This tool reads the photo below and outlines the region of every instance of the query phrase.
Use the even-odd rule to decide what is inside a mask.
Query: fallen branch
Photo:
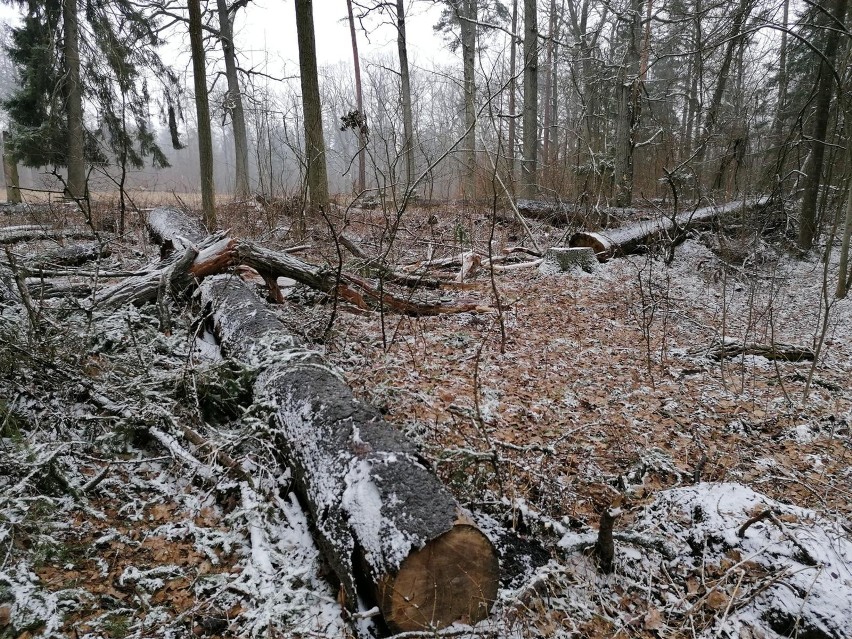
[[[448,304],[415,302],[398,297],[384,290],[379,290],[364,278],[349,274],[342,274],[339,283],[334,272],[330,269],[307,263],[285,253],[267,249],[250,242],[241,242],[237,249],[239,261],[255,269],[263,276],[286,277],[331,295],[335,294],[359,308],[366,309],[370,306],[367,300],[371,300],[373,306],[383,306],[391,310],[413,316],[426,316],[467,312],[490,312],[492,308],[474,303]]]

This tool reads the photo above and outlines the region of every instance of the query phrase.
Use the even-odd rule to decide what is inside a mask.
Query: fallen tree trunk
[[[766,197],[752,200],[732,202],[719,206],[710,206],[679,214],[675,218],[665,217],[642,221],[629,226],[605,232],[590,232],[584,231],[576,233],[569,239],[569,247],[590,247],[594,250],[599,261],[604,262],[615,256],[625,255],[644,251],[649,244],[663,236],[681,230],[708,223],[722,216],[755,208],[763,205],[768,201]]]
[[[607,207],[583,207],[552,201],[521,199],[517,201],[517,208],[520,213],[528,217],[553,224],[569,225],[568,224],[609,226],[621,219],[640,214],[639,209]]]
[[[111,251],[108,245],[95,243],[62,247],[38,256],[24,265],[29,272],[34,274],[43,269],[49,269],[61,266],[79,266],[87,262],[111,256]]]
[[[349,388],[317,353],[305,349],[297,339],[284,333],[280,322],[238,277],[219,276],[206,279],[201,286],[201,300],[208,308],[225,355],[263,367],[254,391],[276,409],[270,423],[272,432],[294,474],[296,488],[313,521],[319,547],[343,587],[347,608],[378,606],[389,629],[394,632],[437,629],[456,623],[476,623],[487,615],[498,590],[497,552],[487,538],[461,514],[459,506],[441,482],[422,464],[413,444],[384,420],[376,410],[354,399]]]
[[[128,303],[139,304],[155,301],[163,289],[167,288],[177,294],[185,290],[196,280],[211,274],[222,272],[233,264],[236,242],[221,232],[204,239],[199,248],[191,244],[180,253],[178,258],[172,259],[141,275],[131,277],[96,294],[93,301],[94,307],[117,308]]]
[[[730,338],[716,339],[706,348],[706,354],[710,357],[720,361],[727,358],[732,358],[743,355],[761,356],[770,360],[787,361],[792,362],[813,361],[815,354],[812,348],[787,344],[778,342],[768,343],[745,342]]]
[[[0,230],[0,244],[12,244],[27,241],[49,239],[96,239],[94,231],[86,228],[78,228],[56,229],[47,228],[37,225],[20,225],[22,226],[7,227]]]

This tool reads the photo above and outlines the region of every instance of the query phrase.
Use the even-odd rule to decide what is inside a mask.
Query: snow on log
[[[769,200],[765,197],[751,200],[732,202],[719,206],[710,206],[679,214],[674,219],[664,216],[650,220],[645,220],[629,226],[607,231],[592,232],[582,231],[574,234],[569,241],[569,247],[591,247],[595,252],[599,261],[604,262],[615,256],[635,253],[643,251],[649,243],[678,228],[687,228],[712,221],[726,215],[756,208],[765,204]]]
[[[238,277],[218,276],[205,279],[200,288],[202,302],[209,310],[224,354],[263,367],[254,391],[276,409],[271,425],[283,455],[293,470],[296,489],[311,515],[321,552],[341,583],[349,609],[378,607],[389,629],[394,632],[440,629],[455,623],[473,624],[486,617],[496,596],[499,575],[496,551],[486,536],[466,519],[451,494],[421,461],[414,445],[371,407],[355,400],[348,386],[318,353],[306,349],[297,338],[285,334],[279,320]]]
[[[191,244],[154,269],[141,275],[131,277],[98,293],[94,299],[94,306],[109,308],[117,308],[127,303],[142,304],[156,300],[161,291],[167,287],[176,294],[185,290],[193,284],[194,280],[216,273],[220,273],[232,265],[235,251],[235,240],[220,232],[204,239],[198,247]]]
[[[707,356],[717,360],[722,360],[726,358],[734,358],[741,355],[760,356],[770,360],[795,362],[808,361],[813,361],[815,357],[814,351],[809,347],[786,344],[778,342],[766,343],[744,342],[730,337],[723,340],[716,338],[704,351]]]
[[[161,246],[161,257],[164,257],[174,251],[184,251],[193,243],[197,243],[208,234],[201,222],[187,215],[180,210],[168,207],[158,207],[147,213],[146,220],[146,225],[152,241]]]
[[[41,254],[26,263],[27,271],[35,272],[41,269],[48,269],[59,266],[80,266],[84,263],[111,256],[111,251],[108,245],[104,244],[93,243],[87,244],[73,245],[59,248],[49,252]]]
[[[0,244],[11,244],[28,241],[48,239],[95,239],[95,235],[92,230],[84,227],[75,228],[57,229],[47,228],[37,225],[21,225],[19,226],[7,227],[0,229]]]

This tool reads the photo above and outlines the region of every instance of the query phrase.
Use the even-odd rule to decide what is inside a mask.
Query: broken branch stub
[[[436,630],[458,622],[472,624],[486,617],[497,593],[499,573],[496,551],[484,534],[463,517],[455,499],[431,471],[422,464],[414,445],[369,406],[355,400],[348,386],[317,352],[307,350],[297,338],[285,334],[277,318],[238,277],[219,276],[204,279],[200,298],[209,311],[225,354],[262,367],[254,392],[275,410],[270,423],[276,442],[293,471],[295,486],[313,521],[319,548],[342,585],[349,609],[355,609],[359,600],[369,607],[377,604],[389,629],[394,632]]]

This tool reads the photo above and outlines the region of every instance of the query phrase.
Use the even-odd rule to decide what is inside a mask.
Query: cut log
[[[597,259],[594,250],[588,247],[569,248],[559,247],[554,247],[547,250],[539,269],[540,272],[547,275],[564,272],[568,272],[579,270],[591,273],[597,266]]]
[[[668,217],[642,221],[632,225],[604,232],[577,232],[569,240],[569,247],[589,247],[593,249],[599,261],[604,262],[616,256],[642,252],[653,242],[677,229],[685,229],[709,223],[722,216],[764,206],[769,199],[764,197],[745,201],[732,202],[719,206],[710,206],[679,214],[673,220]]]
[[[384,420],[375,409],[355,400],[348,386],[317,353],[306,349],[297,338],[285,334],[281,323],[238,277],[217,276],[205,279],[201,286],[201,298],[210,313],[225,354],[263,368],[255,386],[255,393],[276,409],[270,423],[277,445],[293,471],[295,488],[311,516],[319,548],[340,582],[348,609],[377,606],[391,632],[435,630],[457,623],[473,624],[486,617],[497,593],[499,573],[496,551],[484,534],[464,518],[452,495],[422,463],[413,444]]]

